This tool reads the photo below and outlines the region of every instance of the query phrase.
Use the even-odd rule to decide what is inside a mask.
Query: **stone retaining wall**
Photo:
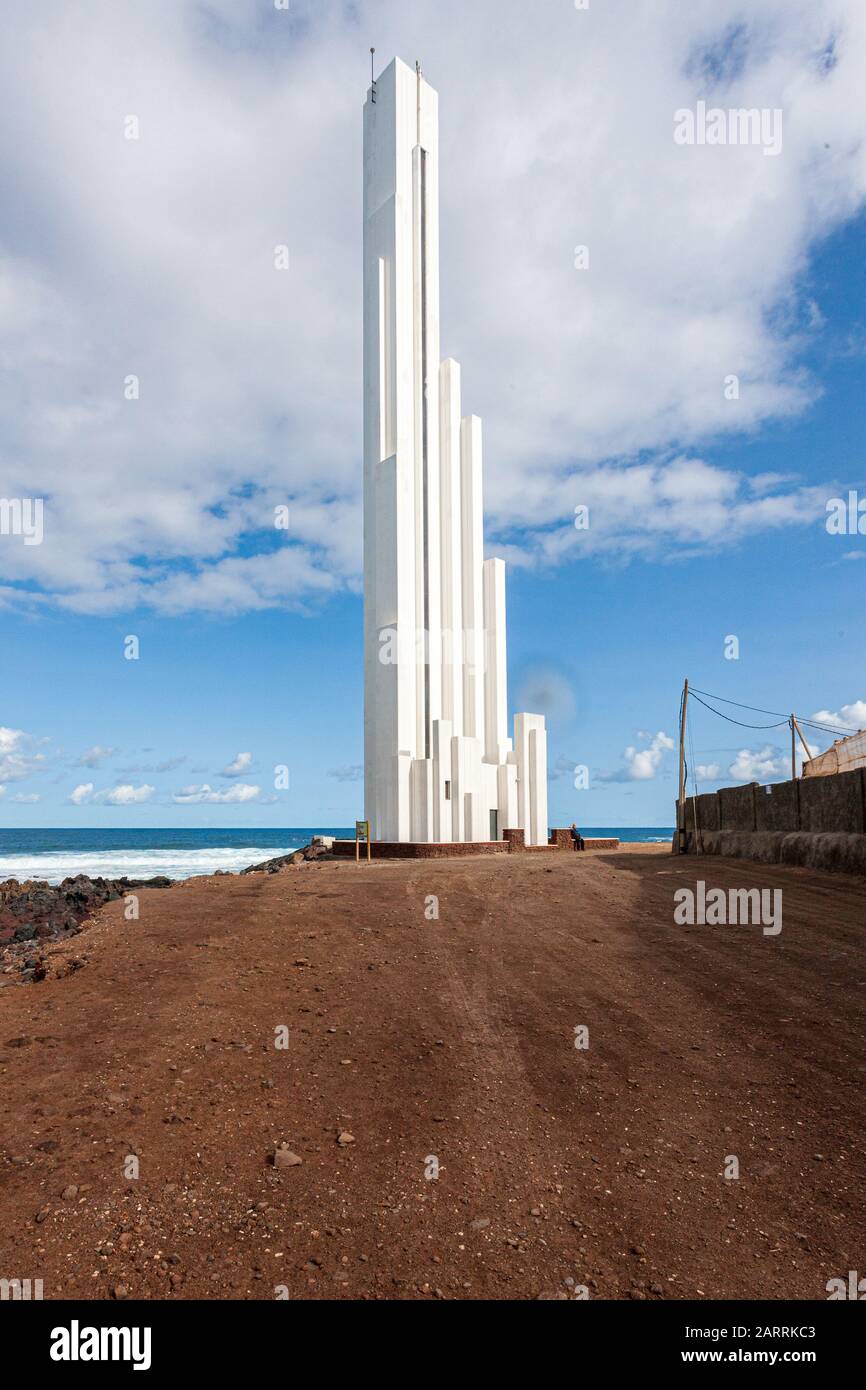
[[[463,857],[480,854],[500,854],[509,852],[509,843],[503,841],[433,843],[415,842],[395,842],[375,841],[371,843],[372,858],[407,858],[428,859],[450,857]],[[355,841],[335,839],[331,848],[332,855],[355,858]],[[367,856],[367,845],[362,842],[360,846],[360,855],[363,861]]]
[[[756,783],[689,798],[685,804],[685,848],[688,853],[712,853],[752,858],[762,862],[790,863],[845,872],[866,873],[866,768],[825,776],[818,776],[762,786]]]
[[[866,875],[866,835],[841,833],[797,831],[793,832],[765,831],[750,832],[732,831],[704,831],[697,834],[689,830],[686,834],[686,853],[750,859],[761,863],[795,865],[818,870]]]
[[[552,832],[549,844],[526,846],[524,830],[504,830],[502,840],[479,842],[444,842],[438,843],[373,841],[371,845],[372,858],[402,858],[425,859],[466,856],[479,854],[572,852],[573,848],[570,831],[558,829]],[[334,839],[329,852],[335,856],[355,858],[355,840]],[[619,840],[614,838],[584,839],[586,850],[618,848]],[[360,857],[365,860],[367,855],[366,843],[360,844]]]

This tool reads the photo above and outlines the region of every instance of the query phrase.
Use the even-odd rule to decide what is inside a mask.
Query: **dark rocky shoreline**
[[[304,862],[332,859],[334,857],[326,846],[322,844],[310,844],[284,855],[247,867],[239,872],[243,875],[262,872],[275,873],[291,866],[296,866]]]
[[[83,922],[105,903],[119,898],[138,889],[170,887],[173,880],[163,876],[145,880],[92,878],[81,873],[56,885],[37,880],[18,881],[13,879],[0,882],[0,985],[44,978],[45,970],[41,952],[46,944],[66,939],[79,933]]]
[[[58,886],[39,880],[7,880],[0,882],[0,988],[15,983],[38,982],[46,977],[46,967],[43,954],[45,946],[80,934],[83,924],[104,904],[141,889],[170,888],[176,881],[164,876],[142,879],[92,877],[80,874],[64,879]],[[239,873],[277,873],[288,867],[332,857],[324,845],[315,844],[302,847],[290,853],[243,869]]]
[[[0,882],[0,988],[15,983],[38,982],[46,977],[46,967],[43,954],[45,946],[80,934],[83,924],[104,904],[141,889],[170,888],[176,881],[164,876],[142,879],[92,877],[81,874],[64,879],[58,886],[45,881],[10,879]],[[303,863],[332,857],[327,846],[312,844],[278,857],[243,869],[239,873],[276,873]],[[217,870],[218,875],[228,872]]]

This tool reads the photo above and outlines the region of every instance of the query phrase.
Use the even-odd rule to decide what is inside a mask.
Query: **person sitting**
[[[577,828],[575,823],[571,824],[570,831],[575,851],[579,851],[584,850],[585,847],[583,838]]]

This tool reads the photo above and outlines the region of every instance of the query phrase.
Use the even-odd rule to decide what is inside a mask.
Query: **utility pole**
[[[792,715],[792,744],[793,742],[793,731],[795,730],[801,741],[805,754],[804,762],[811,760],[813,755],[807,744],[795,715]]]
[[[685,739],[689,683],[687,678],[684,684],[681,707],[679,757],[678,846],[678,853],[683,853],[685,849],[685,803],[686,783],[685,760]]]
[[[796,738],[795,727],[796,723],[794,714],[792,713],[789,720],[791,732],[791,778],[793,782],[797,779],[796,769]]]

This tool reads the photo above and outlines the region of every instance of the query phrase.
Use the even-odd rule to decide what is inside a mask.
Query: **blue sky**
[[[462,361],[465,407],[484,417],[488,553],[507,557],[511,708],[539,708],[548,716],[551,824],[670,825],[676,785],[675,730],[681,679],[736,701],[857,725],[866,722],[862,621],[866,537],[828,535],[825,502],[852,489],[866,499],[866,102],[862,90],[866,21],[856,0],[767,3],[758,22],[742,4],[613,4],[583,13],[552,2],[495,22],[500,7],[405,4],[294,6],[286,16],[263,4],[113,5],[51,5],[16,19],[16,67],[1,71],[11,122],[0,139],[0,497],[46,497],[44,542],[0,535],[0,815],[5,825],[344,825],[363,813],[360,552],[360,121],[370,45],[423,63],[440,96],[442,129],[442,348]],[[695,709],[693,734],[702,787],[787,772],[788,733],[741,729]],[[777,158],[757,148],[676,148],[672,113],[699,100],[783,109],[785,142]],[[579,502],[590,506],[590,531],[577,533],[570,518]],[[290,530],[276,534],[268,518],[285,501]],[[274,271],[273,248],[289,247],[289,272]],[[590,246],[590,269],[574,269],[575,245]],[[590,789],[574,790],[575,765],[590,767]],[[724,399],[727,374],[741,377],[739,400]],[[128,374],[140,377],[140,399],[123,399]],[[140,117],[139,140],[122,135],[129,113]],[[127,635],[139,637],[139,660],[123,658]],[[289,768],[289,790],[274,788],[274,768]],[[739,661],[723,655],[729,634],[739,637]]]

